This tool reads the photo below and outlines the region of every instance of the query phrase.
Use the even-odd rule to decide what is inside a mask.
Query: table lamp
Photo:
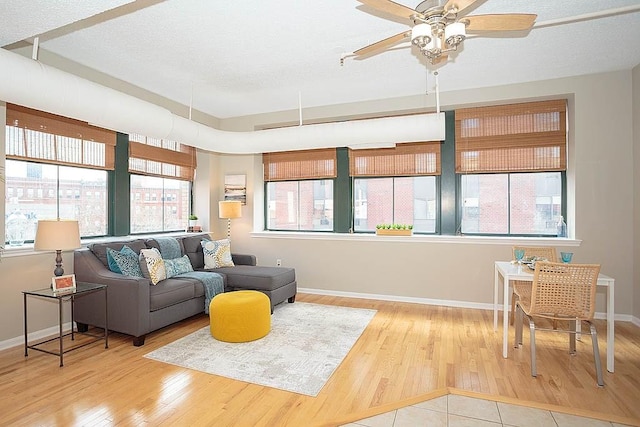
[[[56,250],[56,267],[54,271],[54,276],[61,276],[65,273],[62,267],[62,259],[61,252],[64,250],[71,250],[81,247],[78,221],[74,220],[39,220],[37,226],[36,234],[34,242],[34,249],[42,251]]]
[[[219,201],[219,218],[228,220],[227,234],[227,238],[230,238],[231,219],[241,217],[241,201],[235,200],[230,200],[228,201]]]

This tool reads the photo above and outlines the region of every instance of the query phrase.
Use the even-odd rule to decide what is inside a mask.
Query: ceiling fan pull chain
[[[429,96],[429,83],[428,79],[429,71],[428,67],[425,63],[425,95]]]
[[[438,72],[439,71],[435,71],[434,73],[435,79],[435,84],[436,104],[436,112],[439,113],[440,113],[440,106],[439,91]]]

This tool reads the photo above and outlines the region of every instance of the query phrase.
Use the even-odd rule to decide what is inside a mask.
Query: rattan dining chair
[[[577,322],[585,322],[589,325],[593,349],[597,381],[598,386],[604,386],[596,329],[592,322],[595,308],[595,297],[597,281],[601,265],[593,264],[572,264],[541,262],[536,262],[530,296],[521,295],[516,304],[515,347],[519,348],[522,342],[523,316],[528,318],[530,333],[531,359],[531,375],[536,378],[536,357],[535,350],[536,346],[535,331],[540,330],[569,333],[570,337],[570,353],[574,354],[576,350],[576,336]],[[534,318],[569,321],[569,329],[546,329],[535,325]]]
[[[527,258],[534,257],[543,258],[550,262],[554,262],[558,261],[555,247],[536,247],[514,246],[512,249],[512,259],[515,260],[515,252],[518,248],[524,250],[524,257]],[[512,290],[511,303],[510,324],[513,325],[515,313],[515,302],[521,293],[524,294],[530,294],[531,282],[525,281],[514,281]]]

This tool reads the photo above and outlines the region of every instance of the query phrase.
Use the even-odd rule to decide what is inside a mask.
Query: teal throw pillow
[[[138,256],[132,249],[125,245],[119,252],[108,247],[106,251],[110,270],[128,276],[138,277],[142,278],[143,275],[139,265]],[[112,268],[112,263],[115,266]]]
[[[167,260],[166,258],[164,261],[166,273],[166,277],[168,278],[176,276],[176,275],[189,272],[194,271],[189,258],[187,255],[181,256],[183,257]]]
[[[123,274],[114,257],[111,252],[118,252],[110,248],[107,248],[106,255],[108,263],[108,267],[110,271],[120,274]],[[128,246],[124,244],[119,253],[125,255],[136,256],[135,251]]]

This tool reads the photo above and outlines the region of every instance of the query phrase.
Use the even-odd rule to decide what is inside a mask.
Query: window
[[[108,230],[106,197],[94,199],[90,202],[79,195],[98,190],[107,195],[107,171],[114,168],[115,133],[91,126],[82,122],[13,105],[7,103],[6,150],[5,172],[7,185],[17,189],[5,202],[7,215],[16,214],[26,218],[23,236],[25,241],[34,241],[37,220],[61,218],[78,220],[81,237],[106,235]]]
[[[350,174],[353,178],[353,230],[365,232],[375,231],[377,224],[412,224],[414,232],[435,233],[437,229],[437,177],[440,173],[440,142],[427,142],[423,143],[400,144],[395,148],[387,149],[349,150]]]
[[[558,172],[542,172],[543,173],[485,174],[462,175],[461,179],[462,219],[461,232],[473,234],[556,235],[556,225],[561,212],[562,188],[562,174]]]
[[[414,232],[432,233],[436,232],[436,177],[432,176],[418,177],[364,178],[354,178],[354,231],[375,231],[377,224],[412,224]]]
[[[46,164],[30,164],[24,161],[6,160],[6,180],[15,186],[24,188],[30,186],[38,190],[30,197],[14,197],[8,200],[6,206],[8,214],[19,212],[26,216],[28,222],[27,229],[24,235],[26,241],[34,240],[37,221],[41,219],[69,218],[78,219],[82,237],[107,235],[107,201],[105,197],[97,201],[94,197],[90,202],[81,198],[53,197],[47,196],[55,193],[56,188],[64,189],[65,193],[79,191],[81,195],[88,189],[102,188],[106,193],[107,183],[107,171]],[[27,172],[35,168],[40,170],[39,174],[34,175]]]
[[[267,213],[266,226],[268,230],[286,230],[333,231],[334,217],[334,204],[333,179],[336,175],[336,149],[321,149],[290,152],[267,153],[263,154],[264,178],[266,185],[266,209]]]
[[[566,188],[566,100],[559,100],[456,110],[456,171],[460,177],[459,205],[460,217],[459,232],[471,234],[528,235],[556,236],[556,223],[565,210],[563,188]]]
[[[309,180],[307,181],[288,181],[268,182],[267,187],[268,211],[267,228],[273,230],[333,231],[333,180]]]
[[[194,177],[196,165],[195,148],[177,142],[146,137],[138,134],[130,134],[129,139],[129,171],[132,175],[130,181],[130,233],[140,233],[184,230],[188,223],[188,219],[191,209],[191,183]]]
[[[185,229],[190,209],[190,182],[188,181],[132,174],[130,178],[131,194],[130,208],[131,214],[131,233],[141,233],[165,231],[176,231]],[[139,196],[142,191],[145,195],[154,194],[164,194],[168,192],[175,192],[181,196],[173,200],[165,200],[163,196],[159,199],[145,197],[143,201]]]

